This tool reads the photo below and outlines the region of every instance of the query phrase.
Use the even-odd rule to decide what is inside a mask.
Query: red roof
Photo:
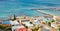
[[[16,31],[26,31],[28,29],[26,28],[17,28]]]

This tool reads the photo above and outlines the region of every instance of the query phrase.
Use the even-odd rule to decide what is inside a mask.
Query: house
[[[57,22],[60,22],[60,16],[57,16],[56,19]]]
[[[51,26],[50,31],[55,31],[54,27],[52,27]]]
[[[16,28],[16,31],[27,31],[27,28]]]
[[[24,28],[24,26],[20,25],[18,26],[12,26],[12,31],[14,31],[20,28]]]
[[[13,25],[19,25],[19,21],[18,23],[17,20],[13,20],[15,21],[10,21],[10,24]]]
[[[45,16],[42,17],[44,17],[43,20],[44,21],[50,22],[53,18],[53,16],[49,15]]]

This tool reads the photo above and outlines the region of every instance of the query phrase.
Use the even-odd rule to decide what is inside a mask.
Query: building
[[[56,19],[57,22],[60,22],[60,16],[57,16]]]
[[[44,21],[50,22],[53,18],[53,16],[49,15],[45,16],[42,17],[44,17],[43,20]]]

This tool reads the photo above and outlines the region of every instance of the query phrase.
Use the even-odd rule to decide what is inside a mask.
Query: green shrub
[[[55,20],[53,18],[51,22],[55,22]]]
[[[48,25],[51,26],[51,22],[48,22]]]
[[[33,24],[31,21],[30,24]]]

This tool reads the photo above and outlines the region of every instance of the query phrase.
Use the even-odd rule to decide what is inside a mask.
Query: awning
[[[2,21],[2,24],[10,24],[10,21]]]

